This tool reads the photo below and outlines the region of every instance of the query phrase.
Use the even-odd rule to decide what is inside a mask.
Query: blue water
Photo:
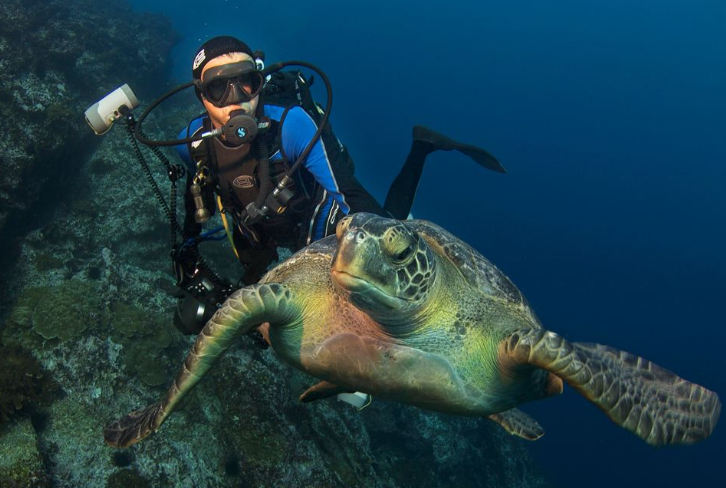
[[[330,1],[191,2],[186,0],[162,1],[151,7],[141,0],[132,1],[138,11],[156,10],[170,16],[183,37],[174,52],[174,78],[186,82],[196,46],[211,36],[230,33],[267,52],[268,60],[305,59],[325,69],[336,89],[333,120],[338,135],[352,150],[360,180],[381,200],[409,149],[411,126],[420,123],[491,150],[510,171],[506,177],[486,171],[451,153],[431,156],[412,213],[437,222],[476,247],[509,275],[529,299],[545,325],[572,340],[602,342],[645,357],[726,396],[726,321],[722,308],[726,294],[726,40],[726,3],[720,0],[475,1],[428,2],[371,0],[348,5]],[[529,446],[540,466],[557,486],[722,486],[726,427],[718,428],[711,439],[692,447],[654,449],[614,425],[580,396],[567,389],[563,396],[525,407],[548,430],[546,436]]]

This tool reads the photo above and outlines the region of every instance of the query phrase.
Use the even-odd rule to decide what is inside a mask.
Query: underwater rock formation
[[[47,488],[53,486],[48,475],[37,441],[37,436],[34,427],[29,419],[21,419],[3,427],[0,431],[0,487],[6,488]]]
[[[0,235],[7,239],[11,226],[7,226],[8,218],[17,223],[45,192],[59,192],[58,178],[67,178],[79,171],[79,154],[91,141],[91,132],[84,122],[83,112],[92,103],[124,82],[132,84],[140,97],[148,92],[153,83],[163,81],[168,69],[168,54],[176,38],[169,21],[160,16],[134,13],[126,2],[120,1],[4,0],[0,5],[0,130],[3,136],[0,146]]]
[[[0,426],[14,415],[30,405],[48,402],[57,389],[57,385],[43,369],[39,362],[26,350],[18,347],[0,347]]]

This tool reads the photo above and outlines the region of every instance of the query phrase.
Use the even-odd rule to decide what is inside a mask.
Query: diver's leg
[[[467,156],[483,167],[499,173],[506,173],[505,169],[493,155],[487,151],[479,147],[472,145],[459,142],[423,126],[415,126],[413,129],[413,137],[414,141],[423,141],[431,143],[437,150],[444,150],[448,151],[453,150],[457,151]]]
[[[439,150],[449,151],[454,150],[467,156],[483,167],[501,173],[506,173],[504,169],[495,157],[485,150],[475,146],[462,143],[422,126],[413,126],[413,141],[411,150],[401,170],[389,189],[384,206],[384,209],[397,219],[406,219],[410,212],[420,180],[426,158],[430,153]]]
[[[235,252],[239,261],[243,268],[243,274],[237,286],[246,285],[251,285],[257,283],[266,272],[271,263],[278,260],[277,247],[271,243],[262,235],[263,242],[255,246],[251,243],[249,239],[241,234],[240,230],[235,225],[233,236]]]
[[[410,212],[420,180],[427,155],[436,150],[434,144],[424,141],[414,139],[408,156],[401,170],[390,186],[384,205],[384,210],[390,213],[394,218],[402,220],[406,219]]]

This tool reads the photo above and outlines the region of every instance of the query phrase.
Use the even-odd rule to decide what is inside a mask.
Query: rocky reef
[[[45,487],[291,486],[322,487],[534,487],[545,486],[523,443],[486,420],[446,416],[377,400],[361,412],[344,403],[333,400],[301,405],[296,397],[317,381],[280,363],[271,351],[260,350],[246,337],[233,347],[158,434],[126,451],[113,450],[103,443],[102,428],[109,421],[160,396],[193,340],[173,328],[174,288],[169,263],[169,225],[136,160],[121,123],[101,139],[90,135],[81,115],[89,104],[125,80],[149,98],[164,92],[164,60],[175,36],[161,17],[134,15],[122,1],[24,2],[9,0],[0,7],[3,29],[0,34],[3,129],[18,134],[23,126],[37,136],[24,146],[5,146],[0,152],[0,228],[14,240],[2,257],[0,287],[0,402],[4,413],[0,422],[0,486]],[[193,94],[186,94],[164,108],[146,129],[156,137],[171,136],[200,110]],[[234,270],[237,263],[225,241],[201,245],[212,266]],[[147,153],[154,177],[168,197],[169,183],[162,166]],[[103,29],[104,43],[93,42]],[[51,110],[50,101],[63,103]],[[53,132],[54,121],[63,128]]]
[[[28,350],[17,347],[0,347],[0,400],[0,425],[8,421],[15,413],[31,406],[46,404],[53,397],[53,393],[57,390],[57,385],[43,368],[39,362]]]
[[[82,113],[92,103],[124,82],[129,82],[140,97],[149,93],[156,84],[164,82],[168,70],[167,55],[176,38],[170,23],[161,16],[141,15],[133,12],[126,2],[118,0],[99,2],[91,0],[4,0],[0,6],[0,132],[3,136],[0,146],[0,240],[4,243],[15,234],[15,228],[21,224],[45,193],[64,191],[58,183],[71,181],[80,168],[80,154],[86,153],[92,140]]]

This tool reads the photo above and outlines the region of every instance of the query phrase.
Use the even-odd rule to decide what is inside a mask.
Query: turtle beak
[[[372,259],[371,256],[380,255],[377,240],[368,234],[366,230],[356,226],[350,226],[339,240],[338,249],[333,259],[331,270],[331,278],[335,286],[341,291],[351,296],[364,297],[378,297],[374,302],[385,302],[392,301],[397,303],[398,299],[392,296],[383,284],[390,282],[393,277],[387,275],[387,269],[380,259]],[[392,307],[393,303],[388,303],[385,308]]]
[[[338,225],[336,232],[338,236],[338,248],[333,259],[332,273],[345,273],[354,276],[361,275],[360,268],[362,263],[361,254],[365,245],[368,235],[365,231],[357,227],[348,227],[349,221],[343,220]]]

